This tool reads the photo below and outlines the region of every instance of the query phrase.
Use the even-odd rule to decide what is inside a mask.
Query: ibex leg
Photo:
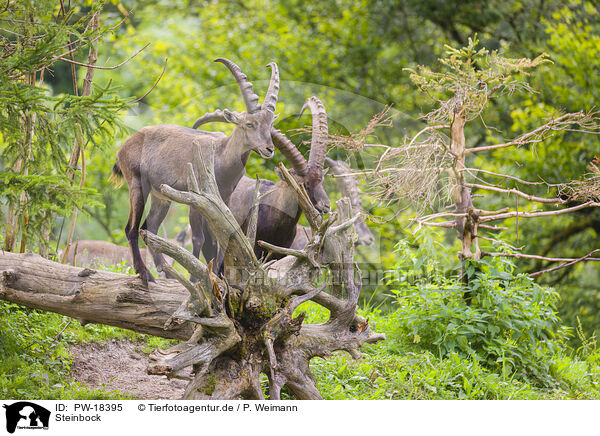
[[[125,230],[132,256],[135,271],[139,274],[146,287],[149,281],[154,282],[154,279],[147,268],[142,258],[139,247],[139,227],[144,210],[146,200],[148,195],[142,188],[141,184],[138,180],[134,179],[129,186],[130,198],[130,209],[128,221]]]
[[[157,234],[159,227],[164,220],[170,208],[170,201],[161,199],[151,195],[151,206],[145,221],[142,225],[142,229],[145,229],[153,234]],[[162,253],[157,253],[150,249],[154,262],[158,270],[161,271],[161,267],[167,263]],[[173,278],[169,273],[165,273],[167,278]]]
[[[192,208],[190,208],[189,215],[189,221],[191,229],[192,239],[193,255],[198,259],[205,239],[203,230],[204,220],[202,216],[199,212]],[[197,278],[191,277],[192,281],[196,281]],[[207,259],[208,262],[211,259]]]

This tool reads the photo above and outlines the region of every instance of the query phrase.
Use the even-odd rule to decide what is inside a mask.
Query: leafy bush
[[[514,274],[514,266],[507,261],[497,257],[464,265],[470,281],[466,287],[456,278],[447,278],[435,271],[428,270],[428,281],[420,280],[415,272],[415,267],[423,271],[422,261],[413,257],[412,272],[392,284],[392,292],[396,297],[399,333],[407,336],[408,340],[419,347],[430,351],[441,358],[456,353],[460,356],[474,360],[502,375],[503,379],[515,378],[548,387],[557,385],[557,380],[552,375],[553,356],[565,351],[564,343],[569,329],[561,325],[556,309],[559,298],[558,294],[550,288],[540,286],[525,274]],[[406,258],[407,244],[399,244],[400,261]],[[472,294],[471,304],[467,305],[464,299],[465,290]],[[419,254],[435,259],[435,253],[428,252]],[[399,264],[397,268],[407,268],[405,264]],[[412,282],[405,278],[418,277]]]

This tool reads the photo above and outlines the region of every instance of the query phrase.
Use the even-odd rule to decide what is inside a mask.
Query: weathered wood
[[[190,338],[197,324],[192,322],[182,322],[170,330],[165,330],[163,326],[180,305],[188,298],[189,292],[175,280],[157,279],[156,283],[151,283],[148,291],[144,290],[139,277],[65,265],[50,261],[34,254],[17,254],[6,252],[0,252],[0,299],[20,304],[32,308],[54,312],[78,319],[83,323],[100,323],[166,338],[185,340]]]

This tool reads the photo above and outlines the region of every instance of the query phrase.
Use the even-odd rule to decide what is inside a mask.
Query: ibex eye
[[[254,128],[254,125],[251,123],[246,123],[246,126],[249,128]]]

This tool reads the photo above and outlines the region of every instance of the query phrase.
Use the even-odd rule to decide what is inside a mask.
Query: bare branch
[[[530,277],[538,276],[539,275],[558,270],[563,268],[568,267],[585,260],[597,260],[590,257],[600,250],[600,249],[595,249],[586,255],[580,258],[572,260],[572,261],[564,263],[555,267],[529,274]]]
[[[536,217],[551,216],[574,212],[575,211],[590,207],[596,207],[600,206],[600,203],[590,201],[585,203],[575,206],[563,209],[552,211],[531,212],[526,212],[514,211],[502,214],[494,215],[481,218],[481,223],[485,222],[516,217],[523,218],[531,218]]]
[[[527,194],[519,190],[515,189],[508,189],[500,188],[495,186],[491,186],[469,183],[465,183],[465,186],[472,188],[509,194],[514,194],[526,199],[530,201],[534,201],[542,203],[556,203],[561,204],[567,201],[557,197],[553,198],[547,198],[539,197]]]
[[[497,257],[523,258],[526,259],[534,259],[552,262],[569,262],[583,260],[582,258],[577,259],[571,258],[556,258],[548,257],[537,255],[533,255],[521,253],[506,253],[496,252],[490,253],[486,252],[482,252],[482,257],[486,256]],[[596,261],[600,261],[600,258],[592,258],[585,255],[585,260]],[[593,250],[592,254],[598,250]]]
[[[64,61],[74,65],[82,66],[88,68],[106,70],[111,70],[116,69],[122,66],[128,62],[136,56],[150,45],[150,42],[122,62],[116,65],[112,66],[101,66],[85,63],[78,62],[71,59],[65,58],[65,54],[60,55],[53,58],[55,59]]]
[[[168,58],[169,57],[165,58],[165,59],[162,71],[160,75],[151,88],[143,95],[137,99],[133,101],[134,103],[138,102],[142,100],[152,92],[158,84],[162,78],[166,70]]]
[[[518,146],[535,143],[539,143],[553,136],[557,132],[568,130],[567,127],[573,124],[576,124],[588,127],[589,129],[579,130],[584,133],[593,133],[600,134],[598,130],[600,127],[597,123],[595,113],[586,113],[582,111],[574,113],[568,113],[554,119],[530,132],[526,133],[515,139],[505,143],[466,149],[465,154],[494,150],[514,146]]]

